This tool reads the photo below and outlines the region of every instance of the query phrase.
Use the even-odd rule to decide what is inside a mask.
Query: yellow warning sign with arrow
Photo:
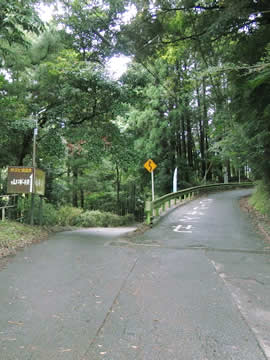
[[[157,164],[151,159],[149,159],[145,162],[144,167],[145,169],[151,173],[154,171],[157,166]]]

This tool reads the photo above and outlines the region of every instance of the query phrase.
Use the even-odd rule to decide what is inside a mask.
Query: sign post
[[[33,225],[34,221],[34,194],[43,195],[45,194],[45,172],[39,169],[32,167],[8,166],[8,177],[7,192],[13,194],[17,194],[22,193],[27,194],[31,194],[31,205],[30,224]]]
[[[8,178],[7,191],[9,194],[13,194],[26,193],[24,194],[32,193],[40,195],[44,195],[45,191],[45,173],[41,170],[36,168],[30,167],[12,166],[8,166]]]
[[[154,201],[154,171],[157,166],[153,160],[152,159],[148,159],[145,163],[144,166],[147,171],[151,173],[152,190],[152,201]]]

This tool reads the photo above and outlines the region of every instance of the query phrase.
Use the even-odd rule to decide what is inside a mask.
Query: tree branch
[[[224,9],[226,8],[223,6],[216,5],[212,6],[206,6],[198,5],[196,6],[185,7],[169,8],[162,8],[160,9],[164,12],[181,11],[189,11],[193,9],[194,10],[203,10],[208,11]]]
[[[189,36],[186,36],[180,37],[176,39],[168,41],[165,41],[161,40],[161,43],[166,45],[169,44],[173,44],[180,41],[190,40],[194,40],[198,39],[198,37],[205,35],[207,32],[207,30],[204,31],[198,34],[193,34]]]

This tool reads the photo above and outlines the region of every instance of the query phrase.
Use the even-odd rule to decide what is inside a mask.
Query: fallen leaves
[[[71,349],[67,348],[69,349],[61,349],[57,352],[62,353],[70,352],[73,350]]]
[[[21,326],[25,324],[24,323],[19,321],[8,321],[9,324]]]
[[[0,340],[5,341],[16,341],[16,338],[3,338]]]

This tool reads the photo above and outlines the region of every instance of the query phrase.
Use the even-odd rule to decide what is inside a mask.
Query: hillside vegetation
[[[234,0],[178,0],[174,1],[108,0],[99,1],[73,0],[27,0],[23,1],[9,0],[1,5],[1,16],[6,20],[0,24],[0,130],[0,194],[7,194],[7,166],[36,166],[46,173],[45,195],[47,206],[51,205],[51,214],[62,207],[82,208],[84,214],[97,211],[123,216],[133,215],[138,222],[143,220],[144,201],[151,193],[151,175],[143,166],[150,158],[158,165],[154,172],[156,197],[171,192],[174,172],[178,169],[177,187],[181,189],[199,184],[252,179],[261,182],[262,197],[269,199],[270,189],[270,1]],[[129,58],[129,65],[121,77],[116,78],[108,72],[108,62],[118,57]],[[46,24],[42,23],[36,8],[39,3],[55,5],[54,17]],[[49,210],[43,217],[49,222],[51,215]]]
[[[32,228],[30,225],[22,224],[17,222],[9,221],[2,221],[0,224],[0,257],[15,254],[17,250],[33,243],[38,242],[47,238],[48,232],[45,230],[36,226]]]

